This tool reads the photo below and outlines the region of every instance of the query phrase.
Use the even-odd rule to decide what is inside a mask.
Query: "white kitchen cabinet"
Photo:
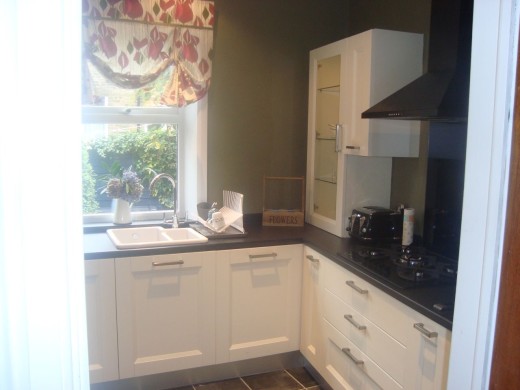
[[[203,252],[85,261],[89,355],[92,383],[114,380],[236,361],[299,350],[334,389],[403,389],[438,390],[446,387],[451,332],[445,329],[309,247],[298,244],[209,252]]]
[[[119,379],[116,310],[115,284],[114,259],[102,259],[85,261],[85,286],[87,317],[87,333],[88,339],[90,383],[95,383]]]
[[[302,263],[302,244],[281,246],[242,249],[217,252],[216,271],[216,317],[217,363],[222,363],[264,356],[298,350],[300,341],[300,310]]]
[[[347,390],[392,390],[403,389],[397,383],[360,349],[325,319],[323,319],[323,325],[325,333],[325,369],[322,373],[323,377],[332,388],[336,390],[340,389]]]
[[[343,146],[347,139],[352,140],[351,131],[355,130],[353,116],[360,117],[362,111],[358,111],[362,105],[351,101],[364,93],[358,90],[381,84],[378,74],[372,75],[376,80],[364,86],[349,86],[347,80],[354,77],[348,67],[361,64],[353,64],[348,53],[350,37],[342,40],[311,51],[310,56],[307,167],[306,194],[306,221],[337,236],[345,237],[348,218],[354,208],[367,205],[390,206],[390,198],[392,158],[382,156],[403,155],[389,150],[385,153],[374,153],[374,157],[359,157],[368,155],[365,150],[375,151],[380,149],[356,146],[357,149],[347,149]],[[401,148],[409,139],[392,130]],[[372,136],[366,140],[372,145],[379,145],[375,140],[383,139]],[[385,139],[380,144],[390,146],[396,143]],[[378,127],[369,127],[374,129],[373,135],[378,134]],[[389,127],[397,126],[389,123]],[[360,132],[365,131],[365,126]]]
[[[120,378],[127,378],[215,364],[215,252],[198,252],[151,256],[123,258],[116,260],[116,280]]]
[[[409,341],[410,350],[414,352],[409,354],[408,361],[406,365],[415,376],[410,376],[405,388],[424,390],[435,390],[447,388],[447,379],[451,341],[451,332],[434,322],[423,316],[419,313],[411,311],[410,316],[410,325],[415,330],[411,333]]]
[[[346,45],[341,40],[310,52],[309,103],[307,169],[307,193],[306,220],[330,232],[338,235],[342,235],[342,212],[341,208],[345,195],[344,191],[345,169],[344,159],[341,151],[342,119],[340,107],[342,103],[341,86],[341,68],[345,58]]]
[[[312,321],[309,316],[302,317],[302,336],[308,334],[309,324],[320,329],[312,331],[312,335],[321,335],[322,340],[310,342],[302,342],[302,352],[306,357],[310,355],[304,350],[309,345],[317,346],[309,361],[334,389],[403,389],[440,390],[446,387],[451,332],[401,303],[361,278],[323,256],[316,255],[319,260],[319,297],[321,317],[319,322]],[[320,356],[312,361],[313,356]]]
[[[342,107],[345,111],[343,124],[343,153],[364,156],[408,157],[417,157],[419,151],[420,121],[373,119],[361,119],[361,113],[414,80],[422,74],[423,36],[419,34],[377,29],[373,29],[350,37],[345,40],[345,62],[342,68],[342,83],[346,97],[342,103]]]
[[[300,351],[309,362],[317,369],[322,367],[324,349],[322,344],[324,339],[321,322],[322,312],[321,291],[320,274],[321,255],[317,252],[308,247],[304,247],[304,254],[302,276],[301,322],[301,330]]]

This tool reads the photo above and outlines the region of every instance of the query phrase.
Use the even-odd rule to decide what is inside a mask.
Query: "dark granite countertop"
[[[452,330],[453,310],[439,312],[433,308],[433,304],[454,302],[455,286],[434,286],[406,289],[398,289],[381,279],[366,273],[353,263],[338,255],[355,245],[354,241],[348,238],[340,238],[313,226],[307,224],[303,227],[264,227],[255,221],[254,223],[245,224],[246,234],[242,237],[209,239],[207,243],[183,246],[120,250],[116,248],[102,227],[85,231],[84,238],[84,256],[85,260],[177,253],[217,250],[237,249],[242,248],[295,244],[302,243],[312,248],[333,261],[371,283],[391,296],[446,328]]]

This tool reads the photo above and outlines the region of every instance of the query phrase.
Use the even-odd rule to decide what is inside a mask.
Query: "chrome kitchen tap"
[[[173,205],[172,207],[173,211],[172,222],[172,228],[178,228],[178,222],[176,210],[176,187],[175,182],[172,176],[168,174],[164,173],[159,173],[151,180],[149,188],[152,192],[158,180],[162,178],[166,178],[172,185],[172,201]]]

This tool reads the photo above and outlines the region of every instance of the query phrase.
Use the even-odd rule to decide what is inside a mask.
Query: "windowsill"
[[[171,228],[171,223],[166,223],[162,220],[140,220],[134,221],[130,224],[115,224],[110,222],[83,223],[83,234],[101,233],[105,232],[109,229],[127,228],[136,227],[161,226],[167,228]],[[179,220],[179,227],[189,227],[189,223],[194,223],[197,221],[191,220]]]
[[[105,230],[111,229],[135,227],[158,226],[169,228],[171,227],[171,223],[164,223],[163,219],[135,220],[132,223],[127,225],[121,225],[115,224],[110,221],[90,222],[84,222],[83,227],[83,234],[102,233],[107,231]],[[244,226],[262,226],[262,213],[256,213],[254,214],[244,214],[243,218]],[[179,227],[189,227],[189,224],[198,222],[189,218],[186,222],[181,218],[179,221]]]

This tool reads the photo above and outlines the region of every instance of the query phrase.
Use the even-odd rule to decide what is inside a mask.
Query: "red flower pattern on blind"
[[[90,61],[107,77],[115,83],[125,88],[139,88],[153,81],[170,66],[174,67],[171,78],[163,92],[162,98],[163,104],[181,106],[196,101],[205,96],[209,87],[211,75],[211,54],[213,43],[214,1],[200,0],[83,0],[83,34],[85,59]]]

